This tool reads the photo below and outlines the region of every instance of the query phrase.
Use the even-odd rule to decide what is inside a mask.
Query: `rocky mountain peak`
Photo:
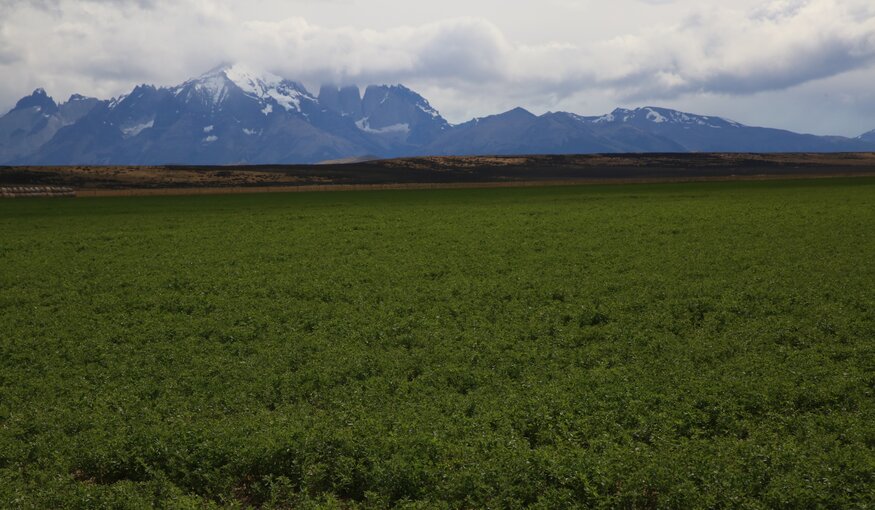
[[[36,88],[30,96],[27,96],[18,101],[13,111],[33,108],[42,113],[48,115],[56,113],[58,109],[58,106],[52,98],[47,94],[45,90],[41,88]]]

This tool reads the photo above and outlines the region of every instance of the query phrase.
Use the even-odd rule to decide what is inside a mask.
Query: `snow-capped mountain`
[[[581,120],[597,124],[603,124],[624,123],[638,125],[662,124],[671,125],[678,125],[690,127],[708,127],[713,129],[734,128],[745,127],[735,122],[718,117],[702,116],[668,109],[648,106],[634,109],[627,109],[619,108],[608,114],[598,117],[581,117]]]
[[[499,115],[478,119],[457,126],[425,148],[427,154],[519,154],[649,152],[841,152],[866,151],[875,149],[875,144],[841,137],[820,137],[773,129],[751,127],[718,117],[698,115],[655,107],[644,107],[633,109],[617,109],[608,115],[588,117],[565,112],[548,113],[538,117],[520,108]]]
[[[706,116],[649,106],[633,109],[617,109],[609,114],[598,117],[581,117],[580,120],[593,126],[605,136],[612,138],[619,136],[630,126],[672,142],[685,152],[821,152],[867,150],[862,145],[852,140],[840,137],[823,137],[804,135],[782,130],[746,126],[734,121],[714,116]]]
[[[287,112],[302,112],[302,102],[316,103],[316,99],[299,83],[284,79],[267,72],[258,73],[244,66],[237,65],[220,67],[171,89],[172,93],[188,104],[199,100],[204,106],[216,110],[221,109],[229,99],[240,93],[264,106],[261,111],[265,115],[272,113],[275,107],[281,108]]]
[[[875,143],[875,130],[866,133],[857,138],[863,141]]]
[[[159,88],[147,85],[138,86],[131,93],[100,105],[75,125],[59,130],[56,136],[23,162],[39,164],[62,164],[72,161],[94,164],[218,164],[241,163],[310,162],[354,155],[370,154],[380,147],[361,132],[352,121],[325,109],[301,84],[266,73],[255,73],[238,65],[215,69],[175,87]]]
[[[137,86],[129,94],[106,101],[75,95],[59,106],[41,89],[22,99],[10,112],[0,118],[0,164],[172,164],[307,163],[372,155],[382,157],[413,155],[725,151],[732,152],[822,152],[875,150],[875,132],[856,138],[807,136],[780,130],[749,127],[729,120],[654,107],[618,109],[606,115],[588,117],[565,112],[553,112],[538,116],[521,108],[451,126],[425,98],[401,85],[367,87],[363,95],[358,87],[323,86],[316,97],[300,83],[238,65],[222,66],[174,87]]]

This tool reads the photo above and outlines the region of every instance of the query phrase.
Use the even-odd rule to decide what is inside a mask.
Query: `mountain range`
[[[0,165],[104,165],[309,163],[352,158],[379,158],[424,155],[484,155],[653,152],[842,152],[875,151],[875,130],[856,138],[799,134],[784,130],[746,126],[720,117],[697,115],[656,107],[617,110],[603,116],[583,116],[566,112],[551,112],[538,116],[521,108],[455,125],[449,123],[419,94],[401,85],[367,87],[362,95],[360,88],[323,86],[315,96],[299,83],[237,65],[220,67],[174,87],[138,86],[128,94],[108,101],[76,95],[59,105],[41,88],[20,100],[12,110],[0,118]]]

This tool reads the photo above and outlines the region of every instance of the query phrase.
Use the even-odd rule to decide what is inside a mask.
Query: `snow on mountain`
[[[858,137],[858,139],[866,142],[870,142],[875,143],[875,130],[866,133]]]
[[[121,132],[127,137],[134,137],[138,135],[143,131],[150,128],[154,127],[154,119],[148,121],[126,127],[122,127]]]
[[[721,117],[697,115],[669,109],[648,106],[632,109],[618,108],[608,114],[597,117],[580,117],[581,121],[596,124],[625,123],[637,123],[646,122],[656,124],[666,124],[704,127],[718,129],[743,127],[741,124]]]
[[[222,74],[208,76],[202,77],[196,81],[193,85],[194,90],[207,96],[211,104],[216,105],[221,104],[227,96],[228,91],[227,78]]]
[[[235,91],[239,91],[245,96],[256,100],[262,105],[261,112],[265,115],[272,114],[276,105],[288,112],[302,112],[302,101],[317,101],[300,83],[284,79],[272,73],[254,70],[244,65],[236,64],[232,66],[223,66],[212,70],[197,78],[190,80],[172,89],[175,96],[190,100],[199,98],[215,109],[226,102]]]
[[[301,84],[284,79],[271,73],[257,73],[241,65],[235,65],[224,70],[225,76],[246,94],[262,101],[273,99],[287,111],[301,111],[301,99],[314,99]]]
[[[410,124],[402,123],[395,124],[376,129],[370,127],[369,118],[366,117],[359,120],[354,124],[361,130],[369,133],[378,134],[408,134],[410,131]]]

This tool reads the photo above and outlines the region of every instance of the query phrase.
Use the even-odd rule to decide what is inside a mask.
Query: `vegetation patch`
[[[869,508],[875,499],[875,262],[875,178],[535,188],[0,201],[0,508],[524,508]]]

